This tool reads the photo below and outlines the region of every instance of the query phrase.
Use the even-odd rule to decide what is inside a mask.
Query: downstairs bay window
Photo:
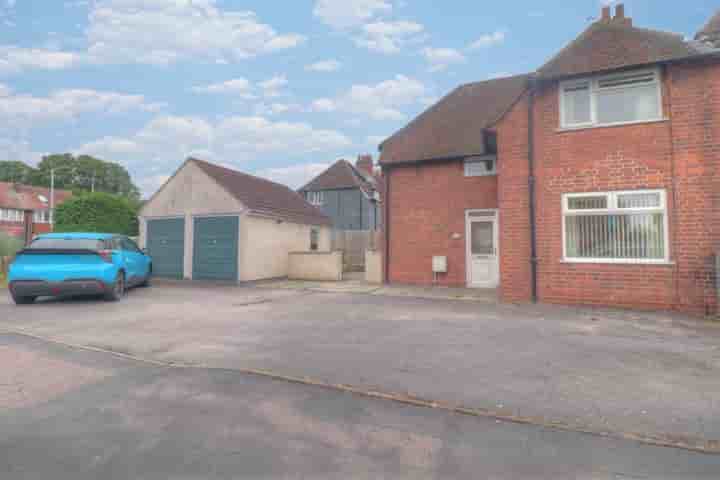
[[[564,260],[570,262],[609,263],[669,263],[669,244],[666,194],[665,190],[639,190],[634,191],[563,194],[563,242]]]

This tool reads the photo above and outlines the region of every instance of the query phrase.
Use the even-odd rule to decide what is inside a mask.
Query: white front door
[[[497,215],[495,211],[468,211],[466,215],[466,225],[468,286],[478,288],[497,288],[499,281],[499,270],[497,242],[498,238],[498,228]]]

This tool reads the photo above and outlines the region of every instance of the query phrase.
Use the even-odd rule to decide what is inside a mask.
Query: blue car
[[[103,295],[107,301],[119,301],[129,286],[149,286],[152,274],[152,260],[130,238],[121,235],[88,233],[52,233],[37,236],[27,247],[17,253],[16,257],[9,269],[8,284],[11,295],[16,304],[21,305],[33,303],[38,297],[53,296]]]

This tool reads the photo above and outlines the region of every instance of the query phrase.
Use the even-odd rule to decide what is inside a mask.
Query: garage
[[[238,279],[238,254],[239,248],[238,243],[239,221],[237,216],[225,217],[207,217],[194,219],[193,268],[193,278],[201,280],[215,280],[234,281]]]
[[[147,249],[153,261],[153,272],[156,277],[173,278],[179,279],[183,278],[184,268],[184,253],[185,221],[181,218],[175,219],[162,219],[152,220],[147,223]]]
[[[155,272],[160,277],[232,282],[243,282],[288,277],[290,253],[321,253],[331,251],[331,219],[293,190],[283,185],[222,166],[191,158],[185,161],[179,168],[142,207],[139,215],[140,235],[139,244],[147,248],[153,259]]]

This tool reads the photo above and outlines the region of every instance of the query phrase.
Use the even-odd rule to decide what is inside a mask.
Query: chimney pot
[[[607,21],[611,20],[611,10],[610,6],[606,6],[602,8],[601,20],[603,21]]]
[[[361,171],[367,174],[372,175],[373,171],[373,159],[372,155],[367,154],[363,155],[359,155],[356,164],[356,168]]]
[[[625,8],[624,4],[621,3],[616,6],[615,17],[615,19],[625,19]]]

